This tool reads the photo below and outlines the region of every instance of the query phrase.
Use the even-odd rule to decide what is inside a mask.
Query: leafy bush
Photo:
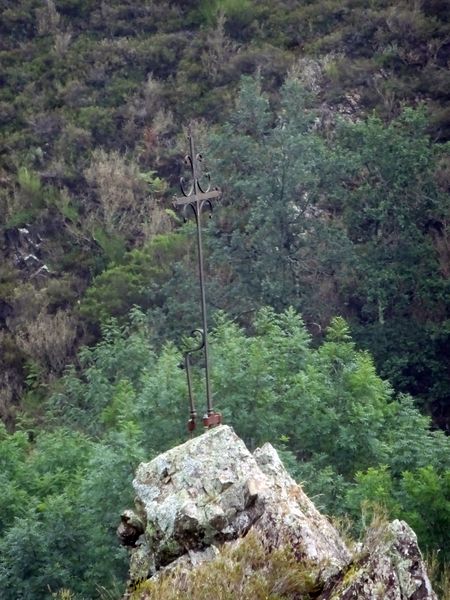
[[[118,552],[113,530],[120,510],[131,501],[131,477],[138,461],[155,455],[185,440],[188,409],[185,373],[180,369],[181,353],[172,345],[166,345],[156,354],[149,342],[149,322],[142,312],[134,308],[129,325],[120,327],[114,321],[103,327],[103,339],[93,348],[83,348],[78,357],[82,372],[68,371],[48,404],[46,418],[50,431],[3,433],[0,445],[1,478],[0,511],[1,542],[0,583],[8,600],[23,595],[38,599],[67,586],[82,597],[96,597],[95,586],[118,586],[127,566],[124,552]],[[301,318],[291,309],[279,314],[268,308],[256,314],[250,335],[221,314],[211,335],[212,383],[217,408],[251,448],[268,441],[276,444],[293,473],[329,512],[340,515],[350,511],[357,523],[362,505],[368,500],[383,503],[392,515],[407,518],[417,529],[420,541],[426,549],[444,548],[449,516],[449,441],[442,433],[429,431],[429,420],[418,413],[408,398],[395,399],[389,385],[378,377],[369,354],[356,350],[344,319],[334,319],[322,345],[314,349]],[[199,412],[205,407],[202,369],[194,362],[194,391]]]
[[[5,600],[12,600],[19,597],[48,598],[49,593],[68,586],[80,597],[95,597],[97,587],[102,585],[111,588],[120,583],[126,574],[127,561],[126,552],[116,548],[114,525],[119,507],[131,501],[131,480],[133,468],[141,457],[133,441],[119,434],[104,443],[89,441],[84,435],[65,429],[57,429],[51,432],[40,432],[34,444],[25,433],[20,432],[9,436],[2,432],[0,455],[3,464],[0,503],[2,510],[0,546],[0,580]]]
[[[181,262],[182,258],[189,246],[184,232],[170,234],[157,236],[141,249],[136,249],[123,256],[121,264],[114,263],[102,273],[96,277],[85,295],[80,308],[82,314],[90,321],[97,323],[105,320],[109,317],[123,317],[127,315],[132,306],[136,305],[146,308],[161,306],[166,300],[167,295],[164,291],[164,287],[173,276],[174,264]]]
[[[450,524],[450,468],[442,470],[430,465],[413,470],[406,470],[399,476],[394,476],[391,469],[386,466],[375,468],[370,468],[365,472],[360,472],[356,474],[357,485],[348,491],[345,503],[346,508],[357,519],[361,519],[361,507],[364,507],[364,519],[368,519],[368,513],[380,506],[384,507],[392,517],[400,518],[406,520],[416,533],[423,549],[440,553],[440,559],[442,563],[449,560],[450,554],[448,548],[448,532]]]

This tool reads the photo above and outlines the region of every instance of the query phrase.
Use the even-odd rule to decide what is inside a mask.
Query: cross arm
[[[214,199],[220,197],[221,191],[217,189],[204,193],[200,192],[192,195],[179,197],[175,197],[173,202],[173,206],[181,206],[189,204],[193,202],[200,202]]]

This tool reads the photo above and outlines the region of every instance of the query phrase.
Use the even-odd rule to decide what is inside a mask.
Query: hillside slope
[[[449,13],[446,0],[418,2],[343,0],[236,2],[232,0],[140,2],[114,0],[100,4],[90,0],[4,0],[0,26],[1,60],[0,122],[2,129],[0,212],[1,236],[0,297],[0,348],[4,365],[0,377],[0,414],[11,427],[18,409],[38,416],[49,385],[58,378],[81,345],[99,339],[98,316],[120,315],[133,304],[155,309],[158,340],[179,335],[174,314],[161,318],[176,287],[165,293],[143,291],[142,279],[151,278],[154,289],[183,269],[195,268],[192,259],[180,266],[184,250],[171,234],[180,224],[166,212],[179,174],[178,160],[185,148],[183,130],[189,119],[199,119],[205,140],[208,129],[221,127],[232,117],[241,77],[259,73],[262,88],[273,108],[272,120],[279,114],[280,87],[288,72],[297,73],[313,94],[309,108],[319,110],[323,122],[333,129],[336,115],[348,115],[354,121],[376,110],[385,123],[398,118],[403,104],[414,106],[424,102],[429,116],[427,130],[433,143],[449,139]],[[421,303],[417,338],[400,343],[409,352],[398,357],[396,344],[380,341],[378,332],[358,333],[361,344],[374,352],[384,373],[401,389],[418,395],[424,408],[433,412],[437,424],[445,428],[448,414],[448,357],[445,350],[448,327],[448,308],[442,281],[449,278],[448,205],[441,204],[428,218],[427,239],[432,237],[437,264],[430,266],[440,281],[428,283],[426,311]],[[367,323],[359,295],[345,273],[334,277],[324,302],[359,325]],[[105,276],[84,303],[85,290],[108,270],[132,264],[137,288],[124,283],[117,270]],[[429,166],[442,192],[449,192],[448,158]],[[387,338],[404,339],[406,326],[394,316]],[[98,286],[111,287],[117,286],[109,303],[96,297]],[[221,264],[219,285],[243,276],[230,273]],[[406,321],[418,310],[407,290],[409,307],[404,314]],[[184,309],[172,313],[194,314],[193,302],[187,294]],[[256,297],[236,312],[248,310],[264,300]],[[429,270],[418,269],[414,277],[429,281]],[[230,217],[228,227],[240,228],[238,213]],[[158,246],[132,256],[128,253],[154,243]],[[330,316],[310,315],[322,327]],[[149,275],[142,263],[158,265]],[[419,358],[425,352],[424,374]],[[305,299],[294,306],[304,309]]]

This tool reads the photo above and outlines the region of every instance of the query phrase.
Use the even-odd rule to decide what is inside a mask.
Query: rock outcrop
[[[219,426],[139,466],[133,484],[136,494],[136,515],[128,510],[124,512],[118,532],[122,542],[129,545],[131,554],[129,592],[145,581],[177,567],[190,570],[207,561],[214,561],[224,547],[239,544],[249,531],[263,542],[268,553],[280,548],[289,548],[298,563],[307,564],[315,583],[316,596],[323,600],[354,599],[430,600],[435,598],[423,565],[414,532],[405,524],[397,521],[371,534],[358,556],[354,558],[328,519],[321,515],[303,491],[288,474],[273,447],[267,443],[252,455],[229,426]]]
[[[357,555],[347,569],[342,572],[338,580],[328,582],[318,600],[356,600],[360,599],[381,600],[418,600],[437,599],[431,587],[417,542],[416,533],[404,522],[396,520],[391,523],[385,523],[369,531],[361,551]]]

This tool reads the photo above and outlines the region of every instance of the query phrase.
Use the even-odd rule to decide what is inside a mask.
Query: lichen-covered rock
[[[337,582],[330,581],[326,586],[319,600],[437,600],[427,575],[414,531],[404,522],[396,520],[370,531],[365,541],[360,555],[341,576]]]
[[[121,517],[121,521],[116,532],[121,544],[125,546],[135,547],[136,543],[145,530],[142,520],[139,517],[134,511],[128,509],[123,511]]]
[[[241,537],[253,526],[274,548],[287,543],[295,549],[296,555],[332,571],[342,568],[349,560],[349,553],[330,522],[318,512],[299,486],[289,476],[273,448],[268,443],[252,455],[229,426],[219,426],[139,466],[133,483],[137,496],[137,506],[146,523],[145,541],[152,556],[151,562],[157,570],[182,556]]]
[[[145,592],[137,596],[132,594],[144,580],[152,578],[152,585],[165,583],[163,578],[173,573],[180,575],[186,584],[193,569],[206,562],[211,566],[221,559],[223,548],[242,548],[243,538],[251,529],[253,538],[259,540],[270,557],[277,548],[288,548],[295,565],[302,563],[308,582],[314,582],[314,596],[322,600],[436,600],[424,567],[414,532],[405,523],[397,521],[381,526],[369,534],[357,556],[353,558],[331,523],[320,514],[298,484],[290,477],[272,446],[266,444],[252,455],[229,426],[219,426],[139,466],[133,484],[136,494],[136,512],[124,511],[118,533],[123,543],[129,542],[131,556],[129,588],[126,597],[148,598]],[[139,533],[143,532],[136,540],[134,530]]]
[[[254,525],[255,530],[261,532],[266,540],[273,540],[276,547],[286,544],[293,548],[299,560],[303,559],[322,564],[322,577],[327,578],[335,573],[337,569],[348,563],[350,558],[349,552],[335,529],[325,517],[321,515],[299,485],[292,479],[284,467],[275,449],[269,444],[265,444],[262,448],[255,450],[254,457],[259,467],[270,482],[264,494],[265,502],[265,509],[261,517]]]

